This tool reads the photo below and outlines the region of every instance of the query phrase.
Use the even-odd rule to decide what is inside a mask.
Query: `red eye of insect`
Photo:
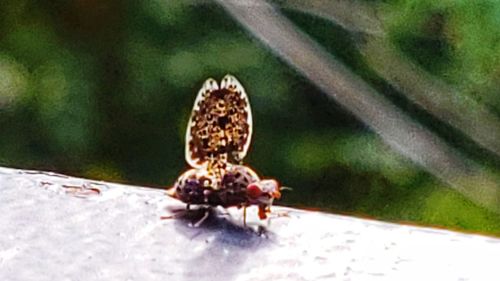
[[[262,191],[260,187],[256,184],[249,184],[247,188],[247,194],[250,198],[255,199],[261,196],[262,195]]]

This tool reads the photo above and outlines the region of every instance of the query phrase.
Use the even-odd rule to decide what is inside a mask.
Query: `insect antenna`
[[[282,191],[282,190],[286,190],[293,191],[293,188],[291,187],[284,186],[280,186],[279,190]]]

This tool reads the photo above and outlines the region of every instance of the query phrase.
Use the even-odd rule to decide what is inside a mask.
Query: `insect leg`
[[[192,226],[195,227],[196,227],[196,228],[200,226],[208,217],[210,213],[210,210],[208,209],[206,209],[204,213],[204,216]]]
[[[247,206],[244,206],[243,209],[243,224],[245,228],[246,226],[246,215],[247,211],[246,213]]]

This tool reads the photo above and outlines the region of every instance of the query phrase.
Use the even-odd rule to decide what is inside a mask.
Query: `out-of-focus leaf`
[[[18,97],[23,94],[28,90],[29,82],[29,74],[24,67],[13,59],[6,55],[0,53],[0,108],[7,106],[11,103]]]

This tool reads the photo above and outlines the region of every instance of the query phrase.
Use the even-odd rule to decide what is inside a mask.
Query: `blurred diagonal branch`
[[[374,7],[374,5],[364,1],[348,0],[285,0],[276,2],[280,7],[293,9],[333,21],[351,32],[360,32],[370,34],[383,35],[384,32],[382,24],[378,18],[377,11]]]
[[[382,77],[407,97],[430,113],[459,130],[483,147],[500,157],[500,120],[486,108],[471,98],[463,95],[458,98],[459,93],[451,87],[428,73],[408,59],[392,45],[386,36],[378,14],[378,6],[361,1],[329,0],[289,0],[278,2],[284,7],[315,15],[332,21],[351,31],[364,33],[366,36],[358,44],[361,52],[371,67]]]
[[[498,181],[474,164],[463,159],[440,139],[429,131],[413,121],[335,59],[269,4],[262,0],[253,2],[250,8],[246,1],[230,0],[218,0],[219,4],[223,6],[234,18],[284,60],[299,71],[323,91],[352,112],[362,121],[373,129],[387,143],[394,149],[398,151],[423,167],[432,174],[439,178],[475,202],[492,210],[500,213],[500,195]]]

